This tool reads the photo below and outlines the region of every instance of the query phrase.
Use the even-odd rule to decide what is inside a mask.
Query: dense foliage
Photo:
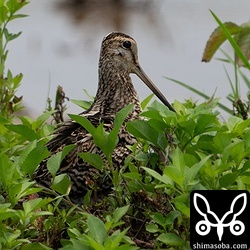
[[[70,181],[67,175],[55,175],[64,156],[72,149],[73,145],[65,148],[62,152],[55,155],[48,160],[48,169],[54,178],[51,189],[40,188],[32,179],[32,174],[42,160],[50,155],[45,145],[55,127],[47,121],[55,111],[46,111],[34,120],[26,116],[19,116],[19,123],[14,123],[15,113],[20,107],[20,98],[14,96],[22,76],[13,77],[9,70],[5,78],[4,62],[7,56],[5,49],[0,50],[2,61],[1,87],[0,146],[0,249],[85,249],[89,250],[155,248],[189,249],[190,209],[189,195],[192,190],[209,189],[243,189],[250,190],[250,120],[231,115],[226,122],[222,120],[218,111],[217,100],[212,100],[199,104],[189,101],[182,103],[175,100],[174,105],[176,113],[170,111],[156,100],[149,105],[152,95],[142,102],[143,113],[141,115],[144,119],[134,121],[127,124],[127,129],[138,139],[138,143],[130,148],[131,154],[126,160],[125,164],[118,169],[113,169],[111,156],[117,142],[117,135],[120,127],[132,106],[127,106],[117,114],[114,130],[107,134],[101,123],[96,129],[83,117],[76,115],[70,115],[91,133],[97,145],[104,153],[107,159],[105,164],[100,156],[88,153],[81,154],[82,158],[109,175],[113,183],[113,192],[101,201],[94,203],[90,200],[91,189],[84,198],[84,206],[78,206],[71,203],[67,196],[70,189]],[[0,1],[1,35],[7,41],[9,37],[15,38],[18,36],[9,33],[6,26],[9,21],[24,16],[15,13],[25,5],[25,1],[11,0]],[[79,105],[87,107],[89,102],[74,101]]]

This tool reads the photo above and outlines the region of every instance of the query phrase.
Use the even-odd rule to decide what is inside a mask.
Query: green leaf
[[[47,166],[48,170],[54,178],[59,169],[62,161],[69,152],[73,149],[74,149],[76,145],[68,145],[64,147],[62,151],[55,154],[50,157],[47,162]]]
[[[23,33],[21,32],[19,32],[15,34],[11,33],[9,33],[7,27],[5,30],[4,28],[4,33],[6,41],[8,42],[17,38]],[[10,82],[10,79],[8,79],[10,83],[11,81],[12,83],[12,78]]]
[[[99,154],[89,153],[79,153],[78,155],[84,160],[88,163],[93,166],[99,170],[103,169],[104,163],[101,156]]]
[[[149,233],[154,233],[159,232],[159,228],[157,224],[155,224],[151,223],[151,224],[146,225],[146,231],[151,232]]]
[[[128,105],[119,111],[116,115],[114,122],[114,126],[111,132],[109,133],[108,138],[108,144],[107,146],[109,150],[108,154],[111,155],[118,142],[118,134],[122,125],[124,122],[124,121],[128,115],[132,110],[134,105],[132,104],[130,104]]]
[[[173,155],[173,166],[177,168],[180,172],[184,172],[185,166],[186,165],[185,162],[183,154],[181,150],[178,147],[174,150]]]
[[[141,102],[141,106],[142,110],[144,110],[148,104],[152,99],[154,96],[153,92],[152,94],[151,94],[147,97]]]
[[[30,141],[37,140],[35,139],[40,139],[40,136],[36,133],[29,127],[25,125],[19,124],[16,125],[12,124],[6,124],[5,127],[14,132],[18,134],[19,134],[25,138],[23,139],[26,139]]]
[[[43,207],[53,200],[48,198],[47,199],[37,198],[36,199],[28,200],[30,201],[23,202],[23,208],[26,215],[27,215],[31,212],[37,212],[35,211]],[[51,215],[53,214],[51,213],[50,213]]]
[[[156,239],[162,242],[167,245],[174,246],[182,246],[186,243],[184,241],[175,234],[171,233],[164,233],[162,234]]]
[[[16,171],[15,165],[11,163],[10,159],[9,158],[6,154],[2,153],[0,156],[0,179],[4,186],[7,186],[11,184],[15,181],[16,178],[14,178]]]
[[[175,222],[173,221],[180,216],[181,216],[181,213],[178,211],[172,211],[168,213],[165,218],[164,224],[167,225],[171,225]]]
[[[71,182],[69,176],[66,174],[61,174],[55,177],[52,185],[51,186],[52,189],[61,194],[66,194],[68,195],[70,190]]]
[[[235,36],[235,40],[236,40],[239,47],[242,52],[245,56],[248,61],[250,58],[250,27],[249,23],[245,23],[247,24],[241,25],[242,29],[242,31]],[[236,61],[239,66],[243,66],[243,64],[241,60],[240,60],[238,55],[236,55]]]
[[[143,139],[148,141],[160,148],[160,149],[165,150],[168,144],[165,138],[164,139],[165,136],[163,132],[159,132],[154,128],[146,121],[142,120],[135,120],[127,123],[127,130],[135,136],[135,137]]]
[[[184,172],[181,172],[177,167],[167,166],[164,170],[164,174],[168,176],[167,177],[172,179],[175,182],[183,189],[184,180],[185,180]]]
[[[120,248],[118,247],[121,242],[125,236],[128,230],[127,228],[126,230],[125,230],[121,232],[120,231],[120,230],[115,231],[111,236],[109,236],[108,240],[106,240],[104,245],[105,247],[105,249],[116,250],[117,250]]]
[[[1,6],[0,9],[0,24],[6,21],[8,17],[8,8],[7,10],[6,6]]]
[[[143,169],[155,178],[165,184],[169,185],[173,185],[173,181],[166,175],[163,175],[163,176],[159,174],[159,173],[152,169],[146,167],[142,167]]]
[[[35,122],[32,123],[32,128],[35,130],[41,127],[50,117],[55,111],[47,111],[45,112],[37,118]]]
[[[179,81],[168,77],[164,77],[167,79],[182,86],[196,94],[202,97],[207,100],[209,100],[211,97],[205,94],[203,93],[205,92],[200,91],[197,89],[190,86],[190,85]],[[218,107],[219,107],[226,112],[230,114],[232,113],[231,109],[230,109],[226,106],[220,103],[217,103]],[[177,103],[179,107],[179,105],[182,105],[179,102],[175,101],[175,106],[174,104],[175,109],[180,110],[182,109],[180,108],[177,109]]]
[[[95,129],[96,129],[92,124],[86,117],[79,115],[69,114],[69,117],[73,120],[80,124],[82,126],[92,135],[95,133]]]
[[[107,234],[105,226],[103,222],[98,218],[90,214],[88,214],[87,224],[89,229],[92,236],[99,244],[103,244],[107,236]]]
[[[92,103],[92,101],[77,100],[71,99],[70,101],[75,104],[82,108],[82,109],[87,110],[89,109]]]
[[[222,152],[225,148],[226,147],[231,143],[232,137],[234,135],[223,132],[217,132],[215,136],[213,138],[214,144],[217,149],[218,149]]]
[[[234,50],[237,56],[242,62],[246,68],[250,69],[250,65],[248,61],[248,60],[239,47],[237,43],[233,37],[232,38],[232,33],[230,31],[210,9],[211,14],[212,14],[216,21],[219,25],[224,34],[230,43]]]
[[[216,125],[217,121],[217,119],[215,115],[211,114],[199,114],[197,118],[197,123],[194,132],[195,135],[199,135],[203,133],[205,133],[209,131],[216,131],[218,129]]]
[[[165,218],[163,215],[163,214],[156,212],[150,215],[150,216],[154,222],[161,226],[162,226],[162,228],[166,229]]]
[[[12,0],[8,0],[6,4],[9,9],[10,13],[13,14],[17,11],[21,9],[21,8],[27,4],[27,2],[23,1]]]
[[[222,27],[217,27],[211,35],[206,45],[202,59],[203,62],[209,62],[212,58],[215,53],[219,48],[222,44],[224,42],[227,40],[227,37],[221,28]],[[242,28],[236,24],[231,22],[227,22],[222,25],[228,30],[228,32],[232,35],[236,34],[242,31]]]
[[[17,15],[12,15],[10,19],[11,20],[17,19],[20,18],[28,17],[30,15],[22,14],[15,14]]]
[[[231,185],[235,183],[238,176],[238,173],[236,172],[232,172],[234,173],[229,173],[222,176],[219,180],[220,186],[224,188],[230,188]]]
[[[23,248],[20,249],[25,250],[35,250],[33,249],[40,250],[53,250],[53,249],[44,245],[45,244],[35,242],[31,243],[29,241],[29,243],[21,247]]]
[[[86,249],[93,250],[91,249],[98,250],[105,250],[105,249],[102,244],[99,243],[92,238],[87,235],[83,235],[78,239],[82,242],[88,247],[90,246],[92,248],[80,248],[85,250]]]
[[[29,174],[33,174],[33,173],[37,167],[42,161],[43,160],[48,157],[50,153],[49,152],[46,146],[37,146],[30,152],[29,153],[22,164],[21,163],[21,168],[24,173]]]
[[[60,167],[62,155],[62,152],[59,152],[55,154],[50,157],[47,162],[47,168],[50,173],[51,173],[52,177],[55,177],[57,172]]]
[[[175,208],[179,210],[180,212],[181,210],[181,213],[185,215],[189,218],[190,216],[190,208],[188,207],[187,206],[185,203],[181,202],[174,202]]]
[[[119,208],[116,208],[113,214],[113,217],[114,223],[120,222],[119,221],[127,212],[129,208],[129,205]]]
[[[187,167],[185,168],[186,182],[189,185],[191,185],[192,182],[196,177],[198,173],[201,168],[208,160],[211,156],[212,155],[209,155],[205,157],[197,163],[193,165],[193,166],[189,168]]]

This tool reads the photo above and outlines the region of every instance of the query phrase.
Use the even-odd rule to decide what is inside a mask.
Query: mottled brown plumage
[[[87,111],[82,113],[93,125],[98,126],[101,121],[108,132],[113,128],[113,122],[117,112],[132,102],[134,105],[132,112],[127,116],[125,122],[133,120],[138,118],[141,111],[140,103],[130,77],[130,73],[135,73],[161,100],[166,105],[172,110],[173,109],[166,99],[148,78],[139,65],[137,47],[135,40],[129,36],[118,32],[114,32],[109,34],[103,39],[101,49],[99,63],[99,83],[96,96],[92,105]],[[88,189],[92,189],[105,195],[109,190],[111,185],[108,176],[104,173],[102,173],[82,160],[77,154],[81,152],[89,152],[99,154],[105,159],[104,155],[101,151],[93,142],[92,136],[80,125],[72,120],[63,124],[55,131],[53,139],[48,142],[47,146],[52,155],[60,151],[67,145],[74,144],[76,146],[64,159],[57,174],[66,173],[70,176],[72,183],[72,188],[69,196],[75,201],[79,198],[83,197]],[[127,132],[124,124],[119,133],[119,141],[112,155],[114,168],[122,165],[129,152],[127,145],[133,145],[137,140]],[[39,183],[46,186],[51,186],[51,176],[46,168],[47,159],[38,168],[34,175],[34,179]]]

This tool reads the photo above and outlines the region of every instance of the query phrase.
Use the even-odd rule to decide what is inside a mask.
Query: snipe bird
[[[86,111],[81,114],[87,118],[93,125],[97,126],[102,122],[105,128],[108,132],[112,129],[115,115],[123,108],[129,104],[133,104],[133,111],[126,117],[125,122],[138,119],[141,111],[140,103],[138,97],[131,80],[130,75],[132,73],[136,74],[153,92],[170,110],[175,111],[164,96],[146,75],[142,69],[138,61],[138,53],[136,41],[131,37],[125,34],[118,32],[112,32],[103,39],[101,47],[99,63],[99,81],[97,93],[92,106]],[[70,197],[75,203],[86,194],[87,190],[93,188],[96,192],[104,193],[111,187],[107,184],[108,180],[102,173],[82,160],[77,154],[81,152],[89,152],[99,154],[104,158],[104,156],[100,149],[94,144],[92,136],[80,125],[74,121],[69,121],[60,125],[54,133],[54,137],[46,144],[52,155],[60,151],[67,145],[73,144],[77,146],[65,157],[61,164],[58,174],[67,173],[71,179],[72,185],[70,193]],[[131,134],[127,132],[124,124],[121,128],[119,134],[119,141],[112,155],[113,163],[114,168],[122,165],[129,152],[127,145],[132,145],[137,141]],[[51,184],[51,176],[47,169],[46,163],[48,159],[45,159],[34,173],[34,179],[40,184],[49,187]]]

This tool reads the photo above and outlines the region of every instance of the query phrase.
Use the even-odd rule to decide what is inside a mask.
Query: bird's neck
[[[126,120],[131,120],[136,119],[141,111],[140,103],[137,94],[135,90],[128,72],[121,72],[123,71],[116,72],[111,68],[110,70],[106,70],[103,72],[100,68],[99,73],[99,83],[97,93],[93,104],[89,110],[94,113],[97,112],[100,114],[101,118],[114,118],[117,112],[119,112],[123,108],[129,104],[133,103],[134,105],[133,111],[129,115]]]

